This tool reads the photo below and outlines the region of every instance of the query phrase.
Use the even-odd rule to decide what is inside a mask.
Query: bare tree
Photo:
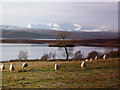
[[[69,44],[68,40],[65,39],[70,35],[70,32],[61,32],[59,33],[58,34],[58,38],[61,40],[58,41],[58,45],[64,47],[65,52],[66,56],[65,54],[67,60],[68,59],[69,59],[70,54],[69,53],[67,46]]]
[[[20,51],[18,56],[19,60],[27,60],[28,58],[28,53],[29,52],[22,50]]]
[[[101,53],[96,51],[91,51],[91,53],[90,51],[87,57],[87,58],[92,59],[90,58],[95,59],[96,55],[97,57],[97,58],[101,56]]]
[[[56,51],[52,52],[51,53],[51,58],[54,59],[55,59],[57,55],[56,52]]]
[[[48,60],[50,58],[48,53],[47,53],[43,54],[43,56],[41,58],[41,60]]]
[[[81,59],[82,58],[82,54],[80,50],[78,50],[74,53],[74,57],[72,58],[77,59]]]
[[[49,59],[55,59],[57,54],[56,55],[56,51],[51,51],[48,53]]]

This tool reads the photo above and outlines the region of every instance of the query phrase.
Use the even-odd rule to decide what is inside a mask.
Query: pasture
[[[26,62],[30,65],[29,66],[22,69],[22,63],[24,62],[12,62],[13,63],[15,67],[15,71],[11,72],[9,72],[9,66],[11,62],[3,63],[6,65],[5,70],[2,71],[2,84],[1,86],[5,88],[118,88],[119,84],[118,68],[118,62],[120,59],[118,58],[113,59],[111,58],[112,59],[102,60],[98,60],[85,62],[87,66],[88,67],[84,70],[80,68],[81,61],[32,61]],[[54,64],[61,64],[61,66],[60,70],[55,71],[54,68]]]

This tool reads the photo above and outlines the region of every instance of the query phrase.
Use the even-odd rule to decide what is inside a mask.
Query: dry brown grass
[[[118,73],[118,62],[120,59],[118,58],[114,59],[100,60],[86,62],[87,66],[86,70],[82,70],[80,67],[81,62],[79,61],[56,61],[52,62],[48,61],[43,62],[37,61],[33,62],[29,62],[28,61],[29,65],[27,68],[23,69],[21,68],[23,62],[13,62],[15,66],[15,71],[11,72],[8,71],[9,66],[11,62],[3,63],[6,65],[6,69],[3,71],[2,76],[3,82],[2,80],[2,85],[3,87],[12,88],[116,88],[119,86],[118,79],[119,78]],[[61,67],[59,71],[54,71],[54,63],[61,64]]]

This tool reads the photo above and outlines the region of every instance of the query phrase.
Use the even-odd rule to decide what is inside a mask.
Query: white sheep
[[[104,61],[106,59],[106,55],[104,55],[103,57]]]
[[[61,69],[60,68],[60,64],[55,64],[55,65],[54,69],[57,70]]]
[[[5,68],[5,65],[3,64],[0,66],[2,72]]]
[[[10,72],[15,70],[14,66],[15,65],[11,63],[9,68]]]
[[[86,67],[85,61],[82,61],[81,66],[82,69],[85,69]]]
[[[95,56],[95,60],[99,59],[97,58],[99,57]]]
[[[88,61],[88,59],[84,60],[87,61]]]
[[[27,67],[28,67],[28,63],[23,63],[22,66],[22,68]]]
[[[92,58],[89,60],[92,61]]]

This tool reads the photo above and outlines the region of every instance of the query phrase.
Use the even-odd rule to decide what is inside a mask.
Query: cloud
[[[60,3],[56,2],[30,2],[32,3],[27,2],[17,3],[13,2],[15,3],[3,3],[2,12],[3,10],[2,14],[3,24],[14,25],[16,24],[16,26],[24,26],[30,24],[38,24],[51,22],[62,23],[77,23],[81,25],[92,26],[96,24],[101,25],[109,25],[112,27],[117,27],[114,25],[117,25],[117,17],[118,13],[117,8],[117,3],[104,3],[98,2],[100,3],[91,2],[93,3],[87,2],[86,3],[80,2],[82,3],[76,2],[78,3],[74,2],[69,3],[63,2]],[[101,29],[107,28],[109,27],[101,26]],[[99,29],[98,27],[97,29]]]

